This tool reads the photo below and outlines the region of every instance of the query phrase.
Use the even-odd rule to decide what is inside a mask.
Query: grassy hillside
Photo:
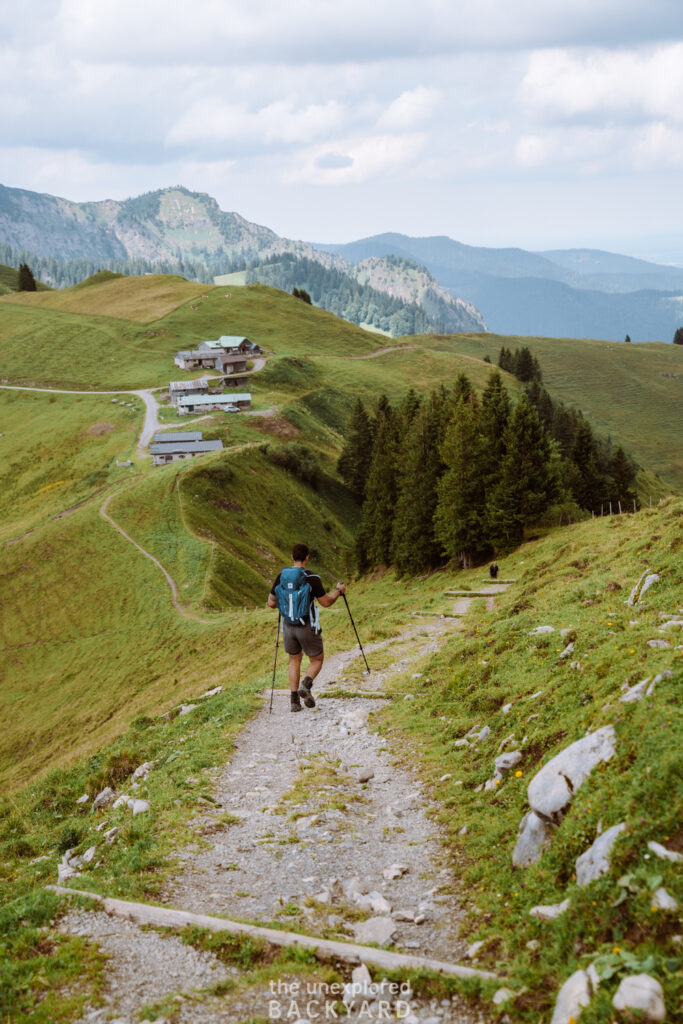
[[[443,346],[481,359],[487,354],[495,364],[502,344],[512,349],[526,344],[540,362],[544,382],[552,397],[581,409],[595,428],[625,447],[645,467],[657,473],[668,486],[680,490],[683,485],[683,454],[680,443],[681,409],[683,405],[683,347],[656,343],[630,344],[590,340],[510,337],[491,334],[487,335],[460,335],[444,340]]]
[[[10,294],[18,292],[18,269],[4,264],[0,264],[0,295]],[[50,290],[47,286],[40,281],[36,281],[38,291],[44,293]],[[24,294],[36,294],[34,293],[21,293]]]
[[[20,391],[0,390],[0,543],[13,538],[61,513],[124,477],[131,471],[115,463],[127,460],[135,449],[143,405],[138,398],[121,396],[114,401],[106,397],[35,393]]]
[[[35,308],[63,312],[87,314],[133,321],[145,324],[153,322],[172,312],[178,305],[202,295],[206,289],[205,285],[169,275],[146,275],[142,277],[128,277],[103,271],[70,288],[39,293],[16,293],[5,301]]]
[[[476,601],[464,636],[455,636],[421,668],[424,677],[418,691],[411,670],[389,682],[399,693],[385,717],[385,731],[431,784],[441,805],[439,818],[470,914],[464,928],[471,941],[484,941],[476,963],[491,969],[505,965],[509,988],[519,993],[506,1007],[514,1021],[547,1021],[557,989],[573,971],[594,962],[607,975],[594,1005],[580,1015],[582,1024],[612,1021],[611,997],[621,976],[646,970],[663,984],[672,1021],[681,995],[681,959],[676,916],[653,907],[653,893],[661,884],[681,901],[681,876],[673,863],[655,858],[646,847],[653,840],[679,852],[683,846],[678,800],[683,716],[676,699],[683,677],[680,627],[661,631],[668,618],[680,618],[682,574],[680,528],[683,506],[679,499],[638,514],[580,524],[523,547],[501,565],[501,576],[517,580],[491,611]],[[575,740],[610,723],[616,730],[616,756],[595,770],[579,790],[541,859],[532,867],[514,870],[511,862],[518,826],[528,807],[526,788],[541,767]],[[575,861],[601,832],[621,822],[627,826],[615,845],[610,873],[582,889],[576,884]],[[505,749],[519,748],[521,761],[491,792],[481,791],[506,737]],[[646,569],[661,577],[637,606],[625,605],[630,589]],[[660,675],[650,698],[624,705],[619,699],[625,688]],[[528,915],[532,906],[556,904],[569,897],[569,909],[555,921],[544,923]],[[482,742],[456,748],[453,742],[485,724],[492,730]],[[476,587],[481,572],[461,575],[458,584]],[[553,625],[555,633],[531,637],[530,632],[539,625]],[[648,640],[669,638],[667,649],[652,648]],[[375,602],[391,591],[391,582],[372,595]],[[571,657],[559,657],[567,642],[575,642]],[[415,694],[413,702],[400,700],[401,690]]]
[[[582,523],[526,545],[501,565],[501,574],[517,580],[491,611],[475,599],[461,632],[446,638],[439,652],[407,666],[375,651],[372,668],[388,670],[388,705],[379,722],[389,747],[421,774],[438,801],[440,831],[461,890],[464,936],[483,943],[474,965],[500,971],[513,995],[503,1008],[512,1020],[527,1024],[548,1020],[557,989],[576,968],[595,963],[605,976],[596,1001],[582,1013],[582,1024],[606,1024],[614,1018],[610,999],[622,975],[643,969],[659,979],[672,1012],[681,995],[680,953],[674,916],[652,910],[652,892],[658,885],[683,900],[675,865],[651,857],[646,845],[652,839],[675,851],[683,846],[675,795],[682,720],[674,698],[681,681],[680,631],[659,632],[659,626],[681,605],[681,500],[633,515]],[[94,819],[75,803],[80,794],[123,781],[141,761],[160,758],[148,790],[156,812],[124,827],[109,856],[87,871],[88,889],[129,897],[153,899],[195,812],[210,795],[210,771],[228,756],[235,732],[247,718],[271,666],[274,618],[263,610],[223,618],[221,627],[181,620],[171,614],[152,570],[141,563],[134,571],[120,540],[83,512],[63,522],[50,543],[72,552],[93,614],[93,635],[77,642],[89,646],[93,664],[105,666],[106,686],[73,679],[66,670],[77,646],[67,609],[77,587],[52,595],[45,604],[45,628],[53,646],[62,645],[64,668],[52,687],[15,686],[12,703],[3,705],[5,723],[25,718],[24,748],[41,768],[37,747],[44,743],[70,767],[58,768],[3,800],[0,817],[0,883],[5,901],[0,932],[13,973],[7,975],[12,1007],[45,1024],[74,1018],[79,1003],[101,983],[101,967],[77,941],[41,931],[58,908],[54,897],[39,888],[54,878],[56,864],[66,846],[84,850],[92,840]],[[616,728],[616,754],[584,783],[538,864],[513,872],[509,859],[526,805],[526,785],[542,765],[576,739],[608,723]],[[453,585],[476,590],[482,570],[397,583],[392,574],[354,584],[351,600],[364,639],[382,638],[415,621],[411,612],[446,613],[454,600],[443,592]],[[600,831],[623,821],[627,826],[614,848],[610,873],[583,889],[574,881],[574,862]],[[490,792],[481,791],[503,740],[512,734],[522,756],[518,767]],[[218,682],[226,689],[187,718],[153,717]],[[324,623],[331,651],[353,645],[345,616],[331,609]],[[620,704],[621,687],[669,671],[642,703]],[[661,575],[640,606],[627,608],[624,597],[646,568]],[[568,899],[570,908],[553,923],[529,917],[530,907]],[[561,628],[571,628],[580,672],[561,659]],[[34,564],[53,558],[44,538],[22,554]],[[486,724],[492,731],[477,744],[457,748],[453,741]],[[347,692],[363,682],[359,662],[344,673]],[[48,734],[39,715],[39,705],[64,723]],[[440,997],[442,982],[419,976],[413,982]],[[111,578],[92,579],[95,550]],[[647,646],[648,639],[667,636],[673,645],[664,651]],[[554,625],[554,635],[528,636],[539,624]],[[25,638],[15,625],[15,651]],[[498,984],[482,986],[489,998]]]

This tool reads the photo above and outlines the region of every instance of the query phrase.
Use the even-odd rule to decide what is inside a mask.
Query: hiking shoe
[[[298,692],[293,692],[290,697],[290,712],[299,712],[303,710],[300,700]]]
[[[317,705],[311,693],[312,681],[309,677],[305,677],[301,683],[298,691],[304,703],[307,708],[313,708]]]

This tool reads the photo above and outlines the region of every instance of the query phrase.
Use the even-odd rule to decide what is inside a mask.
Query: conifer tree
[[[551,445],[536,410],[524,393],[517,402],[506,429],[504,441],[505,453],[502,463],[499,482],[491,494],[488,503],[488,519],[492,541],[496,547],[507,547],[522,540],[525,523],[535,521],[550,504],[554,496],[555,486],[551,469]]]
[[[484,534],[485,514],[485,494],[481,463],[483,441],[480,429],[480,411],[476,396],[473,391],[469,396],[460,398],[450,415],[441,447],[441,455],[447,468],[438,485],[438,502],[434,521],[435,533],[447,558],[458,558],[463,567],[469,567],[474,555],[486,547],[486,538]]]
[[[494,485],[499,474],[504,453],[504,435],[510,415],[510,401],[498,371],[493,371],[482,394],[481,407],[481,427],[484,443],[482,455],[483,460],[481,469],[487,489]]]
[[[423,403],[412,422],[404,443],[401,461],[398,492],[393,529],[393,560],[399,574],[415,574],[438,565],[441,559],[441,547],[434,534],[434,518],[437,501],[437,484],[445,468],[439,450],[447,398],[447,392],[443,388],[432,394],[427,402]]]
[[[30,292],[37,290],[37,285],[33,274],[27,263],[20,263],[18,270],[18,290]]]
[[[357,399],[352,415],[347,437],[337,464],[337,468],[343,481],[352,492],[358,502],[362,502],[372,457],[373,437],[371,421],[361,399]]]
[[[632,487],[636,473],[635,468],[626,455],[621,446],[619,446],[613,456],[610,466],[610,474],[613,484],[612,500],[619,501],[625,506],[632,507],[636,494]]]
[[[356,546],[356,552],[359,569],[363,571],[371,566],[391,564],[393,521],[397,495],[397,464],[398,460],[397,431],[397,416],[387,402],[378,418],[371,463],[366,484],[359,531]]]
[[[579,473],[575,498],[579,505],[585,509],[597,511],[601,501],[604,496],[598,464],[598,451],[590,425],[585,420],[581,419],[578,424],[571,453],[571,458]]]

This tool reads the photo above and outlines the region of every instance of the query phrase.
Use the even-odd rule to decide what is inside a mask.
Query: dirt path
[[[106,521],[144,556],[156,565],[163,574],[169,586],[171,593],[171,599],[174,609],[183,617],[208,624],[214,620],[203,620],[180,603],[177,584],[161,562],[139,544],[108,514],[107,509],[110,502],[119,492],[108,496],[99,508],[99,515]]]
[[[231,760],[213,774],[215,804],[192,823],[197,840],[177,853],[178,868],[161,897],[164,904],[203,913],[300,929],[304,934],[364,943],[363,919],[382,917],[393,921],[395,950],[465,964],[467,942],[458,933],[464,912],[454,894],[456,881],[446,860],[441,829],[430,816],[432,798],[375,726],[394,676],[414,669],[415,694],[421,686],[420,664],[442,644],[445,635],[460,628],[459,617],[467,613],[471,599],[459,597],[450,616],[412,624],[395,637],[366,647],[370,667],[380,659],[390,667],[365,676],[358,647],[328,657],[314,688],[317,708],[292,715],[286,691],[275,692],[272,715],[267,692],[263,707],[240,734]],[[288,997],[281,996],[273,1009],[273,995],[264,984],[218,997],[205,990],[235,972],[208,954],[199,954],[172,936],[163,938],[99,911],[72,911],[61,927],[96,940],[108,954],[106,1007],[101,1016],[84,1016],[83,1021],[96,1021],[116,1013],[119,1024],[133,1024],[144,1004],[174,995],[173,1024],[211,1024],[287,1018]],[[458,996],[437,1003],[409,995],[408,1023],[422,1024],[482,1024],[490,1018]],[[358,1008],[344,1019],[355,1022],[379,1019],[374,1017]],[[223,823],[227,811],[233,823]]]

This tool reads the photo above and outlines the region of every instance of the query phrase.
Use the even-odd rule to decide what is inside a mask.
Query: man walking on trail
[[[274,582],[266,604],[270,608],[279,608],[283,621],[284,646],[289,658],[290,710],[295,713],[302,710],[301,699],[308,708],[316,707],[311,691],[313,682],[322,668],[324,657],[323,643],[315,600],[323,607],[331,607],[346,590],[345,584],[338,582],[332,592],[326,593],[319,575],[309,572],[306,567],[311,553],[306,544],[300,543],[294,545],[292,552],[293,567],[281,571]],[[303,653],[309,657],[308,672],[299,683]]]

